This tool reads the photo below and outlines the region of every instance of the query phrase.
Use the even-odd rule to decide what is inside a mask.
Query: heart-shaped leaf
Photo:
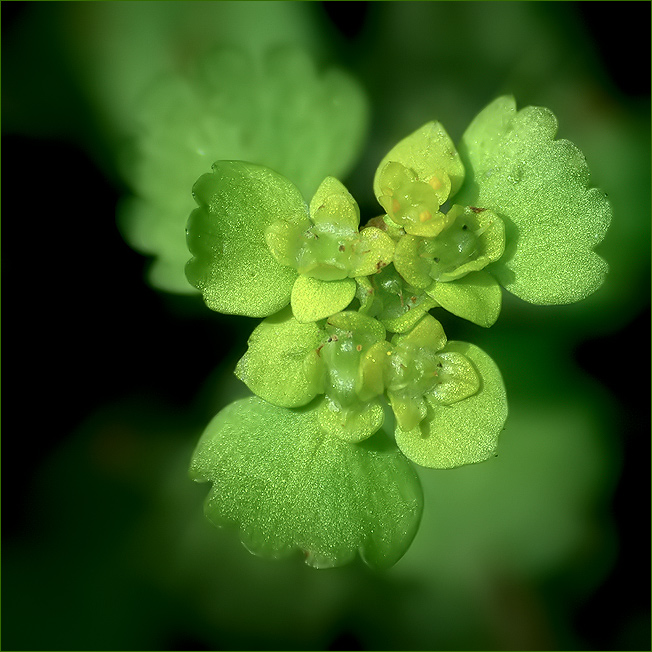
[[[589,172],[584,156],[574,144],[566,140],[555,140],[557,120],[547,108],[528,107],[517,112],[513,98],[503,97],[493,102],[476,117],[464,134],[459,149],[466,171],[465,181],[455,202],[492,210],[504,220],[506,232],[506,251],[491,270],[506,289],[527,301],[537,304],[562,304],[581,300],[596,290],[603,282],[608,264],[593,251],[604,236],[611,219],[611,208],[604,194],[596,188],[589,188]]]
[[[207,427],[193,455],[190,470],[192,479],[214,483],[205,505],[206,515],[216,526],[236,526],[245,546],[254,554],[274,558],[284,557],[298,550],[304,554],[306,563],[321,568],[344,565],[358,554],[371,567],[389,567],[403,555],[416,533],[422,510],[422,490],[414,468],[381,433],[360,444],[352,444],[324,433],[319,426],[315,407],[292,410],[271,405],[256,396],[234,402],[219,413]]]
[[[468,343],[449,341],[444,351],[461,354],[472,363],[480,379],[480,389],[474,394],[450,405],[440,404],[431,396],[425,395],[429,404],[426,417],[417,427],[403,431],[398,424],[395,433],[396,443],[406,456],[416,463],[426,467],[444,469],[484,461],[493,455],[507,416],[507,400],[501,374],[492,359],[478,347]]]
[[[268,168],[239,161],[219,161],[214,164],[212,173],[201,176],[192,190],[199,207],[192,212],[187,227],[187,245],[193,257],[186,266],[186,274],[189,282],[200,290],[208,307],[219,312],[265,318],[289,304],[292,287],[297,277],[297,270],[280,264],[270,252],[265,237],[267,227],[283,218],[287,222],[300,222],[306,219],[307,208],[298,189],[290,181]]]

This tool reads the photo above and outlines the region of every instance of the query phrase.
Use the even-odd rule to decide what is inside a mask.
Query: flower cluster
[[[293,271],[291,288],[286,296],[289,309],[275,312],[252,333],[248,350],[237,366],[236,374],[255,394],[275,405],[293,409],[313,403],[319,425],[324,433],[356,444],[375,434],[385,422],[384,396],[394,415],[397,431],[420,440],[441,411],[481,393],[484,383],[474,360],[458,350],[449,350],[442,326],[428,311],[442,305],[486,326],[498,316],[493,296],[498,282],[486,283],[484,268],[499,259],[505,249],[503,221],[490,209],[450,203],[452,193],[461,187],[465,172],[458,153],[441,125],[432,122],[402,141],[381,162],[374,181],[378,202],[387,212],[368,221],[361,229],[359,206],[341,182],[332,177],[325,178],[308,205],[290,205],[264,227],[264,242],[271,257],[282,268]],[[188,228],[192,239],[196,224],[214,209],[214,175],[209,175],[195,186],[195,195],[200,205]],[[431,439],[432,454],[418,454],[419,463],[439,467],[441,442]],[[503,427],[505,408],[490,426],[494,440]],[[455,302],[456,292],[468,293],[469,286],[475,289],[461,309]],[[457,285],[459,290],[440,292],[439,287]],[[249,168],[250,177],[261,177],[257,168]],[[452,296],[452,301],[438,301],[439,295]],[[217,162],[214,170],[231,165]],[[500,380],[493,389],[503,393]]]
[[[508,412],[502,376],[491,358],[474,344],[449,340],[431,310],[442,309],[485,328],[492,326],[500,314],[503,288],[532,303],[565,303],[585,297],[601,284],[607,265],[592,249],[602,238],[610,219],[610,208],[602,192],[588,188],[588,174],[582,154],[570,142],[553,140],[556,124],[551,112],[531,106],[517,113],[512,98],[499,98],[474,119],[457,149],[440,123],[430,122],[398,143],[380,162],[372,185],[382,213],[361,224],[359,205],[340,181],[327,176],[308,203],[290,180],[265,167],[240,161],[219,161],[193,187],[197,207],[188,219],[187,242],[193,257],[185,268],[189,281],[201,291],[208,306],[218,311],[265,318],[252,332],[247,350],[234,371],[259,399],[237,404],[207,430],[194,460],[198,479],[214,479],[227,468],[213,460],[219,450],[249,445],[245,425],[261,429],[271,451],[297,441],[308,461],[272,481],[280,494],[313,464],[317,449],[338,459],[337,477],[349,463],[394,468],[397,509],[412,524],[421,512],[416,479],[404,466],[405,458],[429,468],[449,468],[482,461],[494,455]],[[383,426],[394,447],[385,460],[365,446]],[[378,479],[364,474],[359,491],[379,501]],[[396,550],[407,541],[411,525],[396,533]],[[379,538],[374,554],[386,560],[392,556]],[[326,485],[314,472],[309,479],[318,494]],[[256,531],[259,508],[253,505],[248,526]],[[286,422],[288,432],[278,432],[267,419]],[[349,508],[365,521],[363,505],[356,501]],[[320,559],[335,558],[321,540]],[[294,545],[308,549],[287,526]],[[245,475],[238,469],[231,480],[237,485]],[[342,497],[334,488],[333,510]],[[218,501],[221,520],[228,510]],[[247,457],[237,448],[238,461]]]

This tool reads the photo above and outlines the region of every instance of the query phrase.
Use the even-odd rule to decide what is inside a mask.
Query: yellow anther
[[[428,182],[431,187],[435,190],[437,190],[442,186],[442,182],[440,181],[438,177],[434,176]]]
[[[428,211],[424,209],[419,215],[420,222],[424,223],[432,218],[432,214]]]

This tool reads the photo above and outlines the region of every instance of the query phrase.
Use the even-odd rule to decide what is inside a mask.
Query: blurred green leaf
[[[297,185],[305,197],[310,197],[326,175],[345,175],[358,153],[366,125],[366,102],[362,90],[351,77],[335,69],[318,72],[308,55],[297,49],[281,48],[270,52],[265,58],[255,58],[237,49],[220,49],[201,59],[192,75],[165,76],[144,95],[136,118],[138,125],[132,155],[125,160],[124,173],[136,196],[125,202],[119,217],[122,232],[133,247],[156,257],[150,273],[150,281],[160,289],[176,292],[192,292],[183,277],[183,266],[188,258],[182,232],[192,207],[191,190],[193,183],[217,160],[246,160],[275,169]]]
[[[350,562],[358,552],[366,563],[375,567],[389,567],[402,556],[416,533],[422,510],[421,486],[410,463],[382,436],[360,444],[351,444],[324,434],[318,424],[315,409],[291,410],[274,406],[256,397],[235,401],[219,413],[208,426],[193,456],[190,473],[194,480],[214,483],[205,506],[207,517],[218,526],[232,525],[238,527],[243,544],[254,554],[274,558],[285,557],[297,550],[302,551],[308,564],[320,568],[337,566]]]

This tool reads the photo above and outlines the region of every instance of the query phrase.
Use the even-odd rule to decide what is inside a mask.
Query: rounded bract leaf
[[[441,323],[429,314],[423,317],[410,331],[404,334],[397,334],[393,336],[392,341],[393,346],[407,348],[421,348],[430,350],[434,352],[438,351],[446,345],[447,339]]]
[[[324,281],[306,276],[300,274],[293,287],[291,297],[291,305],[294,316],[300,322],[314,322],[328,317],[347,308],[355,296],[356,288],[356,282],[352,279],[346,279],[330,281]]]
[[[377,320],[356,311],[349,310],[337,314],[330,317],[327,322],[327,327],[329,326],[344,331],[350,331],[355,333],[359,336],[372,342],[384,340],[386,335],[385,329]]]
[[[232,403],[220,412],[207,427],[193,455],[190,470],[192,479],[214,483],[205,504],[206,515],[216,525],[237,527],[243,543],[253,554],[279,559],[300,550],[309,565],[319,568],[338,566],[351,562],[358,553],[370,567],[390,567],[404,554],[416,533],[422,512],[423,498],[420,483],[413,467],[385,436],[378,435],[360,444],[352,444],[324,433],[319,426],[315,407],[292,410],[271,405],[255,396]]]
[[[292,315],[291,310],[287,309],[266,319],[255,328],[248,342],[248,349],[236,366],[235,373],[253,392],[267,401],[283,407],[294,407],[305,405],[319,393],[323,392],[323,375],[309,366],[315,362],[313,353],[319,347],[325,336],[324,331],[313,323],[300,323]]]
[[[375,227],[368,227],[361,230],[357,240],[352,247],[351,256],[351,267],[349,271],[349,276],[354,277],[368,276],[379,272],[392,262],[395,247],[395,243],[390,236],[380,229]]]
[[[490,327],[496,322],[500,313],[502,302],[502,291],[500,285],[488,272],[480,271],[471,273],[455,281],[447,282],[436,282],[427,290],[427,294],[435,300],[439,306],[456,315],[484,327]]]
[[[423,238],[412,235],[406,235],[398,241],[394,254],[394,265],[396,269],[407,282],[416,288],[425,289],[432,285],[433,279],[430,273],[432,265],[432,258],[428,258],[422,255],[422,250],[427,241]]]
[[[404,430],[397,426],[395,433],[396,443],[405,455],[416,463],[429,468],[450,468],[486,460],[493,455],[507,416],[507,401],[501,374],[492,359],[478,347],[468,343],[449,341],[445,351],[460,353],[471,362],[480,378],[480,389],[474,394],[450,405],[441,405],[430,399],[426,417],[414,429]]]
[[[454,195],[461,185],[464,177],[464,167],[452,141],[441,124],[433,121],[425,125],[402,140],[388,152],[379,165],[374,180],[374,192],[377,198],[384,194],[380,181],[381,174],[388,162],[397,162],[414,171],[419,180],[430,184],[435,190],[440,191],[439,200],[440,206],[448,198],[449,194]],[[450,184],[442,193],[444,174],[449,178]]]
[[[320,404],[318,410],[318,420],[320,426],[325,433],[351,443],[358,443],[370,437],[382,427],[384,419],[384,412],[379,400],[366,402],[360,401],[348,407],[342,407],[338,402],[325,397]]]
[[[310,203],[310,216],[313,223],[318,224],[324,223],[336,225],[341,228],[348,228],[357,232],[360,221],[360,213],[358,204],[343,184],[334,177],[326,177],[318,188]]]
[[[391,353],[391,345],[388,341],[384,340],[375,343],[369,347],[360,360],[356,390],[357,395],[363,400],[367,400],[383,393],[385,389],[385,379],[387,362],[387,358]]]
[[[428,400],[443,405],[449,405],[465,399],[477,393],[480,388],[480,378],[475,368],[468,358],[457,351],[451,350],[443,350],[438,353],[439,365],[438,378],[439,382],[434,385],[431,391],[427,393]]]
[[[611,208],[603,192],[589,186],[589,171],[584,157],[578,148],[568,140],[555,140],[557,120],[547,108],[529,107],[517,112],[513,98],[503,97],[493,102],[476,117],[465,133],[459,148],[467,173],[464,185],[455,198],[455,202],[493,210],[505,221],[506,251],[491,271],[506,289],[525,300],[537,304],[562,304],[581,300],[595,291],[603,282],[608,266],[593,250],[603,239],[611,219]]]
[[[297,271],[280,264],[269,250],[265,237],[267,227],[279,220],[300,222],[305,219],[307,208],[296,186],[280,175],[265,167],[238,161],[219,161],[214,164],[212,173],[201,176],[193,189],[198,208],[191,214],[187,228],[187,245],[194,257],[187,263],[186,274],[189,282],[200,290],[208,307],[219,312],[265,318],[289,304],[292,287],[297,277]]]
[[[498,216],[490,210],[454,205],[449,212],[449,216],[454,217],[452,224],[437,240],[445,240],[449,250],[453,255],[448,256],[451,264],[447,268],[443,266],[447,254],[443,251],[439,252],[438,264],[433,266],[431,274],[436,280],[447,281],[458,279],[469,273],[483,269],[488,265],[500,259],[504,252],[505,246],[504,224]]]

